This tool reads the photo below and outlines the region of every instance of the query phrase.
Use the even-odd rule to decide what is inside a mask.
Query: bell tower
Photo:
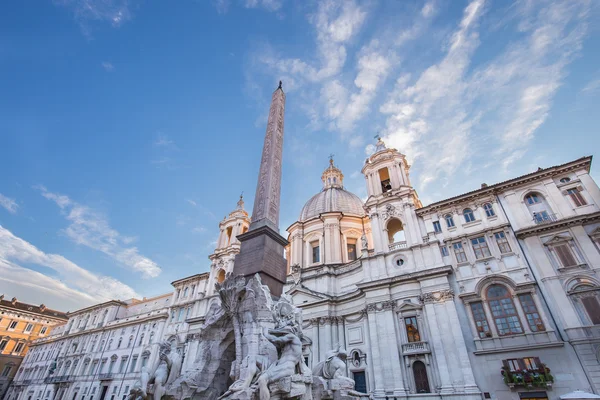
[[[376,152],[367,158],[361,171],[365,177],[367,186],[368,198],[365,204],[371,223],[375,253],[378,253],[407,248],[422,241],[419,232],[419,227],[415,209],[422,206],[416,192],[410,182],[409,171],[410,167],[404,154],[395,149],[387,147],[382,139],[377,134]]]

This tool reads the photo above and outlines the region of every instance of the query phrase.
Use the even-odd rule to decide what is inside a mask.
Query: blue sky
[[[233,209],[241,191],[251,210],[270,96],[281,78],[287,95],[281,222],[282,231],[295,221],[304,202],[320,189],[320,175],[331,152],[345,174],[345,187],[364,198],[366,191],[360,169],[377,133],[411,159],[411,179],[425,204],[544,167],[599,152],[600,53],[599,8],[593,1],[501,1],[497,0],[333,1],[238,0],[199,1],[75,0],[26,0],[0,3],[0,294],[69,311],[106,299],[156,295],[170,290],[170,281],[207,270],[222,217]],[[600,175],[596,162],[591,175]]]

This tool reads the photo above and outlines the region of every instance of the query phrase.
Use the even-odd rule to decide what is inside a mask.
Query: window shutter
[[[596,297],[582,297],[581,301],[585,308],[588,315],[589,315],[591,322],[595,325],[600,325],[600,305]]]
[[[577,265],[577,263],[570,250],[567,244],[560,244],[553,247],[561,263],[564,267]]]
[[[542,364],[539,358],[540,357],[533,357],[534,361],[535,359],[536,366],[539,370],[540,369],[542,368]]]
[[[522,358],[521,358],[517,359],[517,360],[519,367],[519,369],[524,371],[525,369],[526,371],[527,367],[525,363]]]

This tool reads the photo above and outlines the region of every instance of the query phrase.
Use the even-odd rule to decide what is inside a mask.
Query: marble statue
[[[279,356],[278,360],[274,363],[259,376],[258,381],[260,400],[269,400],[271,397],[268,385],[293,375],[301,371],[301,364],[305,364],[302,357],[302,342],[299,336],[296,328],[292,325],[287,325],[276,329],[265,329],[263,334],[278,350]]]
[[[329,351],[325,360],[320,362],[314,367],[312,372],[314,376],[321,377],[325,379],[333,379],[344,378],[348,379],[345,374],[346,366],[347,353],[345,349],[338,348],[338,349]]]
[[[368,241],[365,233],[363,232],[361,239],[362,251],[367,251],[368,249]]]
[[[141,376],[141,380],[138,385],[142,392],[137,395],[135,399],[139,397],[149,400],[148,392],[150,384],[153,384],[153,400],[161,400],[162,396],[166,394],[168,385],[175,381],[179,377],[181,369],[182,361],[181,357],[168,341],[160,343],[159,357],[153,368],[149,369],[143,368]]]

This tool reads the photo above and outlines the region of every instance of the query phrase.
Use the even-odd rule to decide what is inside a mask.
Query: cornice
[[[532,227],[521,229],[515,232],[515,235],[519,238],[524,238],[535,235],[548,232],[588,223],[600,221],[600,212],[597,212],[589,214],[576,216],[557,220],[558,221],[537,225]]]
[[[450,206],[471,201],[486,195],[496,195],[503,191],[534,182],[560,175],[570,171],[585,168],[589,173],[591,165],[592,156],[587,156],[564,164],[543,169],[515,178],[456,196],[436,202],[416,210],[417,215],[421,216],[427,213],[437,211]]]

